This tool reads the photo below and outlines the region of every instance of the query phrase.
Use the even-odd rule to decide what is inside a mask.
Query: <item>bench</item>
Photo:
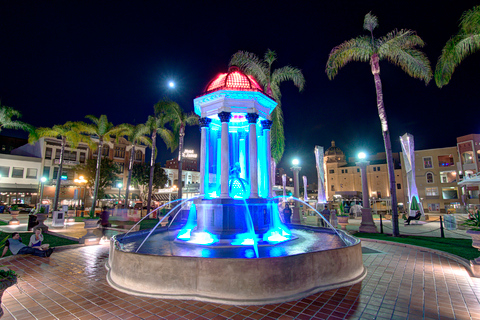
[[[414,221],[417,225],[417,221],[419,221],[421,217],[422,216],[420,212],[418,212],[414,217],[410,216],[408,218],[405,222],[405,224],[410,224],[410,221]]]

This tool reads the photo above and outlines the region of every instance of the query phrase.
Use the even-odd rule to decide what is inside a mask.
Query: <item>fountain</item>
[[[129,294],[172,299],[188,299],[242,305],[274,303],[297,299],[321,291],[357,283],[365,277],[366,271],[363,265],[360,241],[335,228],[312,228],[299,225],[286,225],[280,219],[279,208],[285,197],[275,197],[272,191],[273,180],[270,147],[270,115],[278,103],[265,93],[253,77],[246,75],[234,66],[228,72],[219,75],[209,83],[205,92],[194,100],[195,111],[200,117],[201,137],[200,166],[200,197],[176,200],[173,208],[168,214],[175,215],[173,222],[183,219],[183,212],[188,212],[188,217],[167,227],[131,232],[113,237],[110,243],[110,253],[107,265],[107,280],[112,287]],[[308,206],[301,199],[294,199]]]

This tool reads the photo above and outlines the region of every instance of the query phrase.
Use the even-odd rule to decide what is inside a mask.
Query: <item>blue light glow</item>
[[[191,243],[203,245],[207,245],[212,244],[216,242],[218,242],[218,238],[214,235],[208,232],[198,232],[200,233],[195,233],[194,238],[193,236],[190,240]]]

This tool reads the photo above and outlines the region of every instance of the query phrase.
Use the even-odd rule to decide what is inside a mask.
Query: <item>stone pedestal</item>
[[[348,225],[348,217],[340,216],[337,217],[338,224],[340,224],[342,230],[346,230],[346,226]]]
[[[19,213],[19,211],[11,211],[11,220],[9,220],[8,224],[11,225],[19,225],[20,223],[18,219],[17,220]]]
[[[36,227],[42,229],[42,233],[44,233],[48,231],[48,226],[45,225],[44,222],[48,217],[48,213],[37,213],[37,219],[38,223]]]
[[[300,209],[301,208],[297,207],[298,203],[299,202],[297,202],[295,207],[293,207],[292,222],[292,223],[297,224],[301,224],[300,213]]]
[[[362,221],[360,226],[359,229],[360,232],[371,233],[378,233],[377,227],[376,226],[373,220],[373,217],[371,212],[371,208],[362,208]]]
[[[98,219],[84,219],[85,226],[84,227],[87,231],[86,235],[79,239],[79,243],[87,245],[91,245],[98,244],[100,240],[100,238],[96,236],[93,232],[97,227]]]
[[[472,230],[470,229],[465,232],[468,234],[472,237],[472,246],[480,250],[480,231]],[[470,260],[470,264],[471,270],[474,276],[476,277],[480,277],[480,257],[479,257],[474,260]]]

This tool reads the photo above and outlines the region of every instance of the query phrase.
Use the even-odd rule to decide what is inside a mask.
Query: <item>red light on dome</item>
[[[235,67],[231,67],[228,73],[218,75],[215,79],[211,81],[206,90],[206,92],[222,89],[241,90],[248,90],[259,91],[263,92],[262,88],[255,80],[252,76],[246,75]]]

